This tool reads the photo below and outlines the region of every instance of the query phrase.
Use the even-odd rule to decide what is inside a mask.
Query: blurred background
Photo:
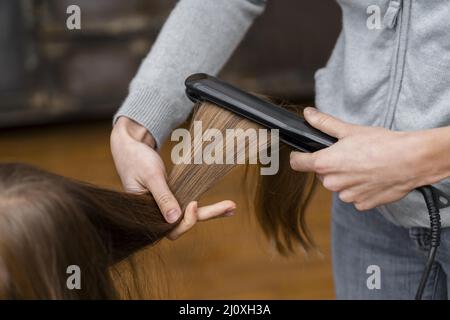
[[[109,151],[109,137],[112,116],[126,96],[128,85],[143,58],[149,51],[163,23],[175,4],[176,0],[0,0],[0,161],[31,163],[57,173],[116,189],[121,188]],[[226,299],[230,298],[265,299],[333,298],[329,241],[330,236],[329,217],[330,195],[319,187],[308,213],[310,225],[321,252],[307,257],[303,254],[287,258],[278,256],[268,242],[263,239],[246,206],[246,196],[237,183],[243,174],[237,169],[199,201],[205,203],[226,198],[236,200],[238,204],[237,216],[230,219],[214,221],[203,225],[176,242],[163,241],[158,247],[147,250],[137,256],[142,277],[154,274],[148,282],[155,290],[149,298]],[[220,76],[246,89],[300,104],[312,103],[314,95],[314,72],[326,63],[340,30],[340,12],[333,0],[300,1],[296,0],[269,0],[266,11],[255,23]],[[66,29],[67,6],[77,4],[81,9],[82,30]],[[162,151],[164,159],[169,160],[170,145],[166,144]]]

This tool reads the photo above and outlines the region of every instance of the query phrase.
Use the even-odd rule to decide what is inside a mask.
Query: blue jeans
[[[414,299],[415,294],[426,262],[429,245],[429,230],[425,228],[406,228],[395,225],[383,217],[379,211],[375,209],[363,212],[357,211],[353,205],[341,202],[335,194],[333,198],[332,239],[333,267],[336,295],[336,299]],[[437,256],[424,292],[423,299],[450,299],[450,229],[442,229],[441,242]]]

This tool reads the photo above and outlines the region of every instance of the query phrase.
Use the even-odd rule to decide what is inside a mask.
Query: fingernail
[[[310,115],[316,112],[316,109],[312,107],[308,107],[304,109],[304,113]]]
[[[166,218],[169,223],[173,223],[174,222],[178,219],[179,215],[179,213],[177,209],[172,209],[170,210],[169,210],[166,216]]]
[[[290,160],[291,160],[298,154],[300,153],[296,151],[291,151],[290,156]]]
[[[231,209],[227,210],[223,216],[225,217],[229,217],[234,215],[235,213],[235,209]]]

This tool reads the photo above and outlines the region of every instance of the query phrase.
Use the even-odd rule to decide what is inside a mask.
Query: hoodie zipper
[[[399,0],[390,0],[389,5],[385,15],[383,19],[383,23],[386,28],[393,29],[395,28],[398,18],[398,16],[401,10],[401,1]]]
[[[407,46],[409,27],[411,0],[391,0],[389,6],[383,19],[384,26],[389,29],[397,29],[397,35],[395,53],[391,74],[391,82],[387,102],[387,110],[384,122],[383,127],[392,129],[394,117],[402,84]]]

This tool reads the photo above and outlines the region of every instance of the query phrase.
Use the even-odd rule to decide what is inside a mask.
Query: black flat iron
[[[285,143],[300,151],[307,152],[314,152],[330,146],[338,140],[314,128],[308,124],[304,118],[283,108],[244,91],[212,76],[202,73],[190,75],[185,81],[186,91],[187,96],[194,102],[208,101],[253,121],[269,129],[278,129],[280,140]]]

